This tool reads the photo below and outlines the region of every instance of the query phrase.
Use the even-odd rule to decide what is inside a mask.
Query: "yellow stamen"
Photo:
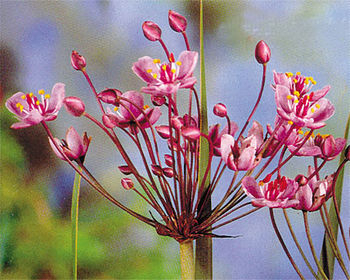
[[[21,97],[24,101],[26,99],[26,95],[22,95]]]
[[[173,73],[176,73],[176,69],[171,69],[172,74]]]
[[[151,108],[147,105],[144,105],[143,108],[145,110],[149,108]]]
[[[38,99],[36,102],[36,105],[40,105],[40,103]]]
[[[50,94],[45,94],[45,99],[49,99],[51,97]]]
[[[160,59],[154,59],[153,62],[155,64],[160,63]]]
[[[264,184],[263,180],[262,182],[261,180],[258,184],[259,186],[263,186]]]
[[[289,100],[293,99],[293,96],[291,95],[287,95],[287,99]]]
[[[321,105],[317,104],[315,105],[318,110],[320,107],[320,106]]]
[[[21,112],[23,112],[24,105],[23,107],[23,105],[19,105],[21,106],[19,107]]]
[[[312,132],[311,137],[314,138],[315,136],[314,132],[313,134]]]
[[[147,69],[146,71],[147,73],[151,73],[152,71],[152,69]]]
[[[296,72],[296,75],[301,75],[301,72]]]
[[[294,78],[293,80],[295,84],[296,82],[297,84],[298,80]]]
[[[156,73],[155,73],[152,75],[154,79],[158,79],[156,78],[158,77]]]
[[[289,77],[292,77],[293,75],[293,73],[289,72],[284,73]]]
[[[166,69],[166,67],[165,63],[162,67],[162,68],[165,72]]]
[[[295,90],[293,93],[295,96],[300,97],[300,92]]]
[[[179,67],[180,65],[181,67],[182,63],[181,61],[177,61],[176,63]]]
[[[316,85],[317,82],[314,80],[311,81],[313,85]]]
[[[294,102],[295,103],[297,104],[299,101],[298,99],[295,99]]]
[[[34,94],[31,92],[30,94],[29,92],[29,97],[33,97]]]
[[[304,133],[302,132],[304,131],[300,130],[299,129],[298,134],[302,135]]]
[[[16,106],[18,109],[21,105],[22,107],[21,103],[18,102],[16,105]]]
[[[114,109],[114,111],[118,111],[119,108],[118,107],[114,107],[113,111]]]
[[[330,134],[326,134],[322,135],[322,138],[324,139],[330,136]]]
[[[38,94],[42,95],[45,94],[45,91],[42,89],[38,91]]]
[[[293,125],[293,121],[289,120],[288,123],[289,125]]]
[[[309,78],[307,78],[309,77],[305,78],[304,83],[307,84],[309,83]]]
[[[311,108],[311,112],[314,113],[315,111],[315,109],[313,108]]]
[[[308,95],[306,97],[308,101],[310,98],[310,96]]]

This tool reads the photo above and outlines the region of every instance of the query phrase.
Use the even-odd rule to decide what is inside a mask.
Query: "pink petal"
[[[65,85],[62,83],[56,83],[53,87],[51,92],[51,96],[48,100],[47,98],[48,103],[48,107],[46,111],[46,114],[57,114],[61,107],[62,107],[64,98],[65,98]]]
[[[329,91],[331,87],[330,86],[326,86],[320,90],[314,91],[314,92],[311,98],[310,97],[310,101],[316,101],[320,99],[326,95]]]
[[[254,178],[249,176],[250,177],[244,177],[244,179],[242,181],[242,185],[243,189],[248,196],[255,198],[263,198],[263,193],[262,195],[261,189],[257,182],[256,182]]]
[[[298,200],[298,205],[294,208],[301,210],[308,210],[311,208],[313,201],[313,194],[312,190],[308,184],[307,185],[301,186],[300,186],[298,191],[296,192],[295,199]]]
[[[181,79],[180,88],[192,88],[197,81],[196,77],[189,77],[187,78],[186,78],[182,80]]]
[[[65,160],[66,160],[61,153],[56,147],[52,141],[50,137],[49,140],[49,142],[51,147],[54,152],[60,159]],[[60,140],[56,138],[54,138],[55,141],[59,148],[60,146],[61,150],[62,152],[61,144]]]
[[[181,80],[191,76],[195,68],[198,58],[198,54],[197,52],[189,51],[183,51],[180,55],[178,61],[182,62],[180,67],[179,65],[178,80]]]
[[[319,100],[308,110],[310,110],[308,116],[308,117],[313,119],[315,123],[320,122],[326,121],[327,120],[334,114],[335,110],[334,106],[333,105],[328,99],[324,98],[323,98]],[[314,112],[312,114],[311,109],[312,107],[314,110]],[[318,109],[316,106],[317,103],[320,107]]]
[[[264,136],[263,132],[263,128],[261,124],[259,122],[255,121],[253,121],[253,124],[251,128],[248,132],[248,136],[254,135],[256,138],[257,143],[257,147],[261,147],[260,146],[263,142]]]
[[[253,168],[254,166],[255,157],[256,149],[253,147],[249,147],[244,149],[238,159],[237,168],[239,170],[249,170]]]
[[[80,157],[80,156],[84,154],[84,147],[83,140],[81,137],[74,128],[74,127],[71,126],[67,131],[66,134],[66,140],[68,147],[72,154],[72,158],[76,159]]]
[[[143,110],[144,102],[144,98],[142,94],[136,91],[128,91],[123,94],[122,93],[122,98],[124,98],[130,100],[130,102],[127,101],[122,99],[120,103],[124,105],[120,105],[119,110],[119,114],[125,119],[130,120],[134,120],[134,118],[137,118],[141,113],[140,109],[141,110]]]
[[[277,106],[283,109],[287,114],[292,112],[293,110],[293,105],[292,107],[293,100],[291,99],[287,99],[287,96],[290,96],[290,89],[285,86],[280,85],[276,85],[275,99]]]
[[[276,85],[282,85],[288,87],[289,87],[289,78],[284,74],[286,73],[278,73],[274,71],[273,72],[273,78]]]
[[[137,62],[134,63],[132,69],[134,73],[147,83],[154,83],[155,80],[152,75],[153,73],[159,74],[159,71],[155,63],[154,63],[152,58],[148,56],[144,56],[144,57],[139,58]],[[150,73],[147,72],[148,69],[152,69]]]
[[[29,127],[33,125],[33,124],[22,122],[18,122],[11,125],[12,130],[13,129],[20,129]]]
[[[26,101],[21,98],[24,95],[26,95],[22,92],[18,92],[9,98],[7,100],[5,104],[6,108],[11,112],[21,118],[25,117],[28,114],[23,111],[21,112],[20,108],[16,107],[16,104],[19,103],[22,105],[24,110],[27,111],[28,111],[29,107]]]
[[[39,124],[40,122],[44,120],[44,118],[40,112],[36,109],[30,111],[25,118],[22,119],[23,122],[33,125]]]
[[[223,159],[227,165],[229,156],[232,152],[231,147],[233,147],[235,143],[235,139],[230,135],[228,134],[224,134],[221,138],[221,143],[220,147],[221,151],[221,155],[222,159]]]

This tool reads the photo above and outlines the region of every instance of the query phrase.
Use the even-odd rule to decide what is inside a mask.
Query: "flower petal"
[[[48,102],[48,106],[46,110],[45,115],[48,114],[57,114],[61,107],[62,107],[64,98],[65,98],[65,84],[61,83],[56,83],[53,87],[51,93],[51,95],[49,99],[47,99]]]
[[[150,84],[155,82],[155,80],[152,75],[153,73],[159,74],[159,69],[158,69],[156,64],[154,63],[152,58],[148,56],[146,56],[139,58],[138,61],[133,64],[132,69],[134,73],[147,83],[151,83]]]
[[[180,55],[178,61],[182,62],[181,63],[181,66],[179,66],[178,79],[181,80],[191,76],[195,68],[198,58],[198,54],[197,52],[189,51],[183,51]]]

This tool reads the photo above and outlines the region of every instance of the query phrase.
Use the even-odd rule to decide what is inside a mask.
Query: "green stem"
[[[80,190],[81,176],[77,173],[76,172],[73,188],[72,197],[71,212],[72,234],[72,249],[73,263],[72,261],[73,267],[73,279],[77,280],[77,264],[78,258],[77,254],[78,246],[78,223],[79,201],[79,194]],[[81,172],[81,168],[79,166],[80,170]]]
[[[191,240],[187,240],[185,241],[180,243],[180,252],[181,272],[181,278],[182,280],[193,279],[195,278],[195,269],[194,260],[193,245],[193,241]]]

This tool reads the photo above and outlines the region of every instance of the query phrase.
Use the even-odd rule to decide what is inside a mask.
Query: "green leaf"
[[[212,242],[211,238],[201,237],[196,240],[196,246],[195,275],[196,279],[212,279]],[[204,56],[204,42],[203,38],[204,34],[203,29],[203,0],[201,0],[200,3],[200,127],[201,133],[208,134],[207,100],[206,93],[205,75]],[[200,141],[199,162],[199,185],[201,185],[203,181],[204,176],[209,158],[209,144],[205,138],[201,137]],[[204,207],[203,215],[205,215],[211,211],[211,203],[210,199]],[[205,188],[209,187],[210,180],[210,176],[207,176],[205,183]]]
[[[320,259],[321,265],[326,274],[328,275],[329,279],[333,279],[335,259],[331,246],[325,232],[324,236],[322,249]],[[342,192],[343,187],[344,171],[344,167],[340,172],[336,184],[335,189],[335,193],[338,206],[340,211],[341,204]],[[338,230],[339,225],[335,208],[333,200],[332,200],[329,211],[329,214],[332,225],[332,229],[334,233],[336,241],[337,240]],[[350,120],[350,114],[349,114],[345,129],[344,138],[347,140],[349,136]],[[342,163],[345,157],[345,149],[341,154],[339,162]]]
[[[81,180],[81,176],[77,173],[76,172],[75,176],[72,195],[71,215],[72,233],[72,254],[73,274],[73,278],[76,280],[77,278],[77,262],[78,258],[77,254],[78,244],[78,224],[79,202],[79,196]]]

